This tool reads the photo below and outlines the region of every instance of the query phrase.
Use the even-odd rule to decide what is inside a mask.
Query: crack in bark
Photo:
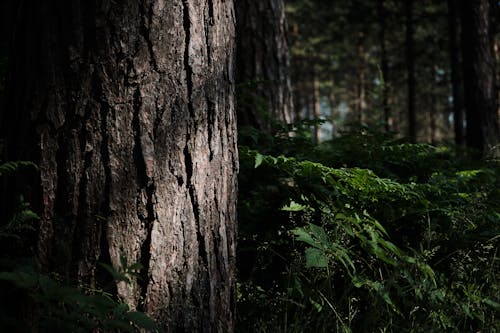
[[[207,131],[208,141],[209,155],[209,159],[210,163],[213,160],[214,156],[212,138],[213,140],[213,126],[215,126],[215,118],[216,118],[215,114],[216,112],[215,107],[215,103],[212,102],[207,94],[206,92],[207,117]]]
[[[102,141],[100,151],[102,167],[104,171],[103,205],[103,213],[106,220],[101,222],[101,234],[99,235],[101,248],[99,255],[98,261],[104,263],[111,264],[111,256],[109,251],[110,247],[108,240],[108,225],[109,223],[108,218],[111,211],[110,207],[111,185],[112,173],[111,169],[109,148],[110,140],[108,133],[108,118],[111,112],[111,107],[105,99],[104,93],[101,88],[98,95],[97,100],[100,106],[100,129]],[[99,78],[95,77],[94,89],[97,89]],[[116,293],[117,289],[116,284],[113,284],[113,292]]]
[[[159,73],[159,68],[156,59],[155,54],[154,47],[149,34],[150,28],[151,23],[153,15],[153,9],[152,11],[153,2],[147,10],[144,5],[139,5],[140,17],[141,22],[139,30],[140,35],[142,36],[146,44],[150,59],[150,63],[155,71]],[[146,22],[146,18],[148,18],[148,22]]]
[[[207,52],[207,63],[209,68],[211,65],[212,58],[211,54],[210,41],[209,36],[210,38],[210,30],[211,28],[214,24],[213,0],[207,0],[208,12],[208,23],[205,24],[205,37]]]
[[[136,85],[133,97],[133,120],[132,122],[134,134],[134,158],[136,166],[137,178],[139,182],[137,192],[136,209],[138,213],[138,217],[144,225],[146,230],[146,239],[142,242],[140,250],[140,262],[143,267],[140,274],[141,278],[137,282],[139,289],[141,302],[137,305],[139,309],[144,309],[144,301],[147,295],[147,289],[149,282],[148,275],[151,259],[151,241],[153,224],[156,219],[155,216],[153,199],[155,191],[154,181],[148,176],[146,162],[144,157],[143,146],[141,140],[142,133],[141,128],[140,114],[141,110],[142,102],[140,87]],[[144,203],[139,200],[143,190],[146,192],[146,202],[143,208]],[[140,213],[145,208],[146,212],[146,217]]]
[[[187,94],[188,110],[190,115],[193,120],[194,118],[194,110],[192,100],[192,95],[193,85],[192,78],[193,72],[192,67],[189,61],[190,56],[189,51],[190,42],[191,36],[191,24],[189,15],[189,5],[187,0],[183,0],[183,24],[185,35],[184,48],[184,68],[186,72]],[[189,134],[186,138],[186,144],[188,140]]]

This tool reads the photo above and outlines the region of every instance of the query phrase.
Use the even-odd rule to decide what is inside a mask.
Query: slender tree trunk
[[[335,135],[335,131],[337,130],[336,125],[337,114],[336,110],[337,102],[335,92],[335,80],[332,78],[330,81],[330,85],[329,89],[328,98],[330,109],[330,113],[332,128],[332,137],[336,136]]]
[[[463,93],[463,84],[460,67],[460,57],[457,27],[459,22],[457,12],[457,0],[448,0],[448,4],[449,42],[450,65],[451,71],[451,78],[453,102],[454,135],[456,144],[461,146],[464,142],[464,130],[463,125],[464,121]]]
[[[15,18],[16,16],[16,4],[14,0],[4,0],[0,2],[0,106],[4,106],[4,96],[6,72],[8,67],[8,57],[9,49],[15,28],[16,24]],[[0,159],[1,161],[4,153],[3,148],[4,144],[0,140]],[[0,112],[0,124],[4,116],[4,112]],[[4,214],[0,213],[0,217]]]
[[[462,34],[463,69],[464,77],[465,102],[467,129],[466,134],[466,142],[469,147],[477,148],[485,154],[489,154],[499,141],[499,132],[497,108],[497,95],[495,89],[494,59],[490,36],[490,0],[462,0],[462,21],[463,25]]]
[[[360,125],[363,125],[366,120],[366,110],[367,106],[366,97],[366,65],[365,61],[364,40],[364,35],[361,31],[358,34],[358,39],[357,52],[359,64],[358,69],[358,88],[357,90],[358,94],[357,98],[358,104],[357,108],[358,114],[358,121]]]
[[[301,74],[303,67],[304,59],[297,55],[292,58],[294,72],[293,70],[294,75],[291,80],[295,83],[292,85],[293,89],[293,106],[294,114],[293,121],[297,122],[301,121],[304,117],[304,96],[303,96],[305,89],[304,90],[305,85]],[[299,42],[300,34],[298,22],[294,21],[292,27],[292,46],[295,48],[299,47]]]
[[[430,131],[429,140],[432,144],[436,144],[440,140],[440,136],[438,123],[439,113],[439,109],[437,101],[436,92],[438,87],[438,83],[435,77],[437,67],[435,64],[432,68],[432,88],[430,92],[430,96],[429,119],[429,129]]]
[[[408,131],[409,139],[413,142],[417,142],[417,127],[415,103],[415,85],[416,87],[415,71],[414,38],[414,30],[413,7],[413,0],[405,0],[406,24],[406,52],[407,80],[407,84],[408,92],[407,90],[408,116]]]
[[[294,83],[293,88],[294,122],[300,122],[304,117],[305,111],[307,101],[304,95],[307,94],[307,84],[302,71],[304,66],[303,67],[304,60],[300,57],[296,57],[292,60],[294,61],[293,68],[295,68],[293,77]]]
[[[388,132],[393,129],[393,120],[391,115],[391,111],[389,101],[389,86],[388,81],[389,73],[389,69],[387,53],[387,46],[388,42],[387,31],[387,27],[386,20],[387,12],[385,8],[385,0],[378,0],[378,7],[379,29],[380,27],[379,36],[380,50],[381,54],[380,58],[381,64],[381,68],[380,68],[383,80],[382,93],[382,106],[384,117],[384,123],[385,131]]]
[[[496,81],[497,101],[497,116],[500,117],[500,49],[498,37],[495,35],[493,38],[493,45],[494,55],[496,70],[495,72],[496,76]]]
[[[320,111],[320,84],[318,76],[316,70],[313,70],[313,114],[314,120],[319,120],[321,116]],[[313,137],[315,142],[318,143],[320,142],[320,126],[316,123],[315,123],[313,131]]]
[[[275,120],[285,123],[291,123],[293,115],[293,104],[289,70],[289,55],[286,37],[286,25],[284,0],[236,0],[237,26],[237,81],[244,85],[252,82],[248,89],[242,89],[240,93],[247,97],[243,102],[240,98],[238,105],[238,125],[250,125],[266,131],[272,130],[269,115]]]
[[[314,117],[313,112],[314,96],[314,77],[311,78],[311,73],[307,73],[307,75],[304,75],[304,78],[308,78],[303,81],[304,100],[305,110],[305,119],[310,120]]]
[[[144,267],[141,281],[133,278],[131,284],[119,283],[117,291],[132,307],[143,310],[158,320],[162,332],[228,332],[233,330],[235,297],[235,227],[236,173],[238,167],[233,89],[233,64],[234,13],[231,1],[213,0],[117,1],[113,2],[73,0],[31,2],[23,7],[22,31],[18,31],[11,76],[8,82],[10,100],[8,117],[2,125],[2,134],[7,136],[8,156],[11,160],[28,159],[38,163],[41,172],[35,192],[41,217],[37,253],[38,263],[43,270],[58,272],[67,279],[95,285],[101,274],[98,262],[110,263],[119,269],[122,257],[129,263],[141,263]]]

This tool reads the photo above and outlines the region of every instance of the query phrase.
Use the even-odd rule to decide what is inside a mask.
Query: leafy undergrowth
[[[495,332],[500,330],[498,317],[500,268],[498,258],[500,210],[499,161],[473,160],[474,153],[454,147],[437,147],[425,144],[410,144],[387,135],[362,131],[346,134],[341,138],[315,146],[299,135],[289,138],[285,135],[269,136],[248,129],[240,139],[240,170],[238,267],[239,273],[238,296],[238,332]]]
[[[118,282],[130,283],[131,276],[138,278],[142,266],[138,264],[129,265],[123,257],[121,261],[121,266],[118,270],[106,264],[101,264],[100,268],[108,273],[106,280],[112,283],[105,288],[80,281],[71,283],[56,273],[43,273],[37,270],[33,257],[35,228],[39,218],[31,209],[29,204],[21,196],[8,221],[0,225],[0,332],[45,332],[49,333],[72,332],[158,332],[157,324],[143,312],[135,311],[116,295],[116,291],[113,286]],[[11,176],[22,168],[38,169],[32,162],[17,161],[0,163],[0,177]]]

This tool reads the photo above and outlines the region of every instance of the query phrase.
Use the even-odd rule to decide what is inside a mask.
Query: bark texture
[[[487,154],[492,153],[495,146],[499,144],[500,136],[497,109],[497,98],[495,88],[495,64],[490,36],[490,0],[462,0],[462,22],[463,26],[462,33],[464,89],[466,116],[467,127],[466,132],[466,145],[476,148]],[[499,155],[498,146],[496,150]]]
[[[289,69],[289,54],[286,36],[286,25],[284,0],[235,0],[237,19],[237,80],[240,85],[238,105],[238,125],[250,125],[265,131],[271,131],[271,120],[275,120],[289,124],[292,120],[293,107]]]
[[[8,159],[34,159],[40,166],[37,197],[41,212],[37,259],[43,270],[59,272],[71,280],[81,280],[92,285],[99,281],[100,274],[98,262],[109,262],[118,269],[123,257],[129,264],[142,263],[145,267],[140,281],[133,279],[131,284],[118,283],[118,292],[132,307],[143,310],[158,320],[162,332],[227,332],[233,330],[235,294],[235,215],[237,159],[233,69],[234,10],[231,1],[215,0],[183,0],[100,1],[75,0],[71,1],[25,1],[21,11],[23,20],[17,33],[13,69],[8,85],[10,92],[9,115],[1,125],[7,138]]]

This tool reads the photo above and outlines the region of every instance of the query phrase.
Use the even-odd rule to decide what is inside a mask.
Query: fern
[[[17,170],[23,167],[32,167],[36,169],[38,169],[38,167],[33,162],[27,161],[9,161],[0,164],[0,176],[4,176],[13,173]]]

